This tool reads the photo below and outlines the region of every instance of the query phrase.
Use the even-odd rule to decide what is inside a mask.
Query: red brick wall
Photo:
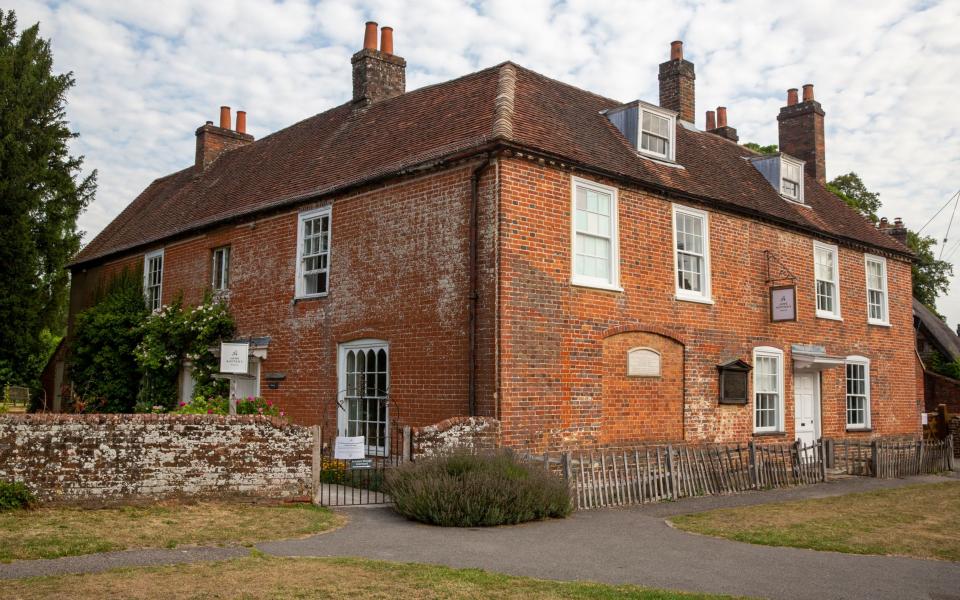
[[[960,380],[955,379],[927,371],[924,371],[923,375],[925,411],[930,412],[936,411],[939,405],[944,404],[950,414],[960,414]]]
[[[277,402],[297,423],[336,423],[338,343],[364,338],[384,339],[390,346],[391,416],[403,424],[422,425],[467,413],[468,242],[471,175],[473,164],[333,200],[328,296],[294,301],[298,212],[330,203],[311,204],[250,222],[227,225],[204,234],[165,244],[162,301],[166,305],[182,294],[187,304],[200,301],[211,282],[211,251],[218,246],[231,245],[229,305],[238,325],[237,336],[270,336],[267,358],[261,366],[261,395]],[[495,170],[487,170],[481,182],[479,270],[481,295],[478,317],[478,413],[493,415],[494,376],[495,228]],[[276,390],[269,390],[263,376],[267,371],[286,374]],[[95,268],[84,275],[83,289],[92,287],[94,278],[107,274],[109,268]],[[125,261],[142,265],[142,253]],[[80,290],[74,306],[82,306]]]
[[[910,264],[888,257],[891,327],[867,326],[863,251],[841,246],[839,252],[842,322],[815,318],[812,237],[698,205],[710,212],[713,305],[674,300],[671,202],[651,193],[619,187],[621,293],[571,286],[570,172],[520,159],[507,159],[501,164],[501,346],[501,417],[505,444],[540,448],[605,442],[597,427],[604,418],[604,406],[614,401],[605,395],[607,368],[603,340],[606,332],[620,328],[659,329],[685,344],[684,379],[685,388],[684,439],[713,441],[744,440],[752,435],[752,406],[720,406],[717,402],[717,363],[739,358],[753,364],[752,348],[772,345],[785,351],[785,438],[793,439],[794,413],[791,344],[822,344],[831,356],[865,355],[871,359],[873,434],[918,433],[919,423],[912,330]],[[763,250],[771,250],[797,278],[798,322],[770,324]],[[825,370],[822,381],[822,420],[824,436],[846,436],[843,368]]]

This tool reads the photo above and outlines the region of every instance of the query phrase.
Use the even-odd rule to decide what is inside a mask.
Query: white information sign
[[[221,343],[220,354],[220,373],[240,373],[244,374],[248,373],[249,347],[249,343]]]
[[[921,413],[921,424],[924,425],[928,425],[929,423],[928,418],[928,414],[926,413]]]
[[[352,460],[365,458],[365,438],[362,436],[351,437],[343,436],[337,436],[335,440],[334,454],[334,458],[340,460]]]
[[[656,377],[660,376],[661,370],[661,358],[659,353],[652,349],[648,348],[635,348],[628,351],[627,375],[633,377]]]

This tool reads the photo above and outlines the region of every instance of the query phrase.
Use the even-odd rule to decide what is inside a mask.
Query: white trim
[[[164,248],[159,249],[144,254],[143,277],[143,290],[145,302],[150,310],[156,310],[162,307],[162,297],[163,273],[165,265]],[[160,281],[158,287],[158,295],[156,307],[150,305],[148,278],[149,272],[149,267],[151,260],[158,257],[160,258]]]
[[[391,361],[390,344],[385,340],[370,338],[364,338],[338,344],[337,377],[337,398],[338,402],[337,417],[337,435],[347,435],[348,427],[348,408],[346,398],[346,358],[348,352],[356,350],[384,350],[387,358],[386,380],[388,391],[391,384]],[[390,437],[391,433],[390,428],[391,416],[389,402],[386,403],[384,447],[366,446],[367,453],[379,456],[389,456],[391,446]]]
[[[228,291],[230,287],[230,263],[231,245],[226,245],[215,247],[211,249],[211,286],[214,292],[221,292]],[[217,253],[223,253],[224,259],[220,272],[222,286],[217,288]]]
[[[837,246],[828,244],[815,240],[813,242],[814,306],[817,318],[822,318],[836,320],[842,320],[840,297],[839,251]],[[831,251],[833,259],[833,272],[834,278],[832,282],[834,287],[834,312],[824,311],[820,309],[817,301],[817,282],[818,280],[816,272],[817,264],[817,250]]]
[[[570,241],[571,259],[570,264],[572,285],[622,292],[623,290],[620,284],[618,210],[619,212],[618,193],[615,187],[608,186],[575,176],[571,176],[571,201],[570,226],[571,236]],[[594,190],[611,196],[611,234],[609,239],[611,248],[610,267],[611,280],[607,280],[576,274],[576,241],[577,237],[576,216],[576,190],[581,187]]]
[[[709,214],[705,211],[677,204],[672,204],[672,229],[673,269],[672,274],[675,287],[675,298],[678,300],[712,304],[711,270],[710,249]],[[680,267],[679,261],[680,253],[677,247],[677,213],[702,219],[703,247],[703,258],[704,262],[703,277],[703,288],[701,292],[682,289],[679,284],[678,275]]]
[[[846,356],[844,368],[844,398],[845,428],[849,430],[864,429],[870,429],[872,425],[871,418],[871,390],[870,359],[864,356],[856,355]],[[864,423],[851,425],[848,421],[847,413],[848,409],[847,404],[848,403],[846,386],[847,374],[847,365],[852,364],[860,365],[864,366],[865,400],[865,410]]]
[[[866,303],[868,323],[873,325],[890,326],[889,317],[889,303],[887,265],[886,258],[870,254],[864,254],[864,261],[866,282]],[[877,319],[871,318],[870,313],[870,293],[873,289],[870,286],[870,279],[869,264],[872,262],[880,264],[882,269],[882,276],[881,287],[878,291],[883,294],[882,313],[882,319]]]
[[[784,432],[784,391],[785,387],[784,378],[784,352],[778,348],[762,346],[753,348],[753,391],[751,397],[751,416],[754,433],[779,432]],[[759,371],[757,367],[757,357],[771,357],[777,359],[778,397],[774,426],[760,427],[756,426],[756,412],[757,378]]]
[[[330,276],[332,268],[332,206],[326,206],[298,213],[297,230],[296,265],[295,299],[302,299],[323,297],[329,293],[330,285]],[[328,216],[327,245],[327,255],[326,288],[324,292],[309,294],[303,293],[303,274],[302,261],[303,239],[303,227],[304,221],[323,216]]]
[[[782,197],[790,201],[801,205],[805,204],[804,176],[805,162],[785,154],[781,153],[779,157],[780,161],[779,170],[779,187],[778,191]],[[795,198],[783,193],[783,163],[789,163],[793,166],[797,167],[799,171],[798,192],[798,196]]]
[[[677,113],[673,111],[656,106],[643,102],[638,102],[638,108],[637,125],[638,129],[637,134],[637,150],[641,155],[673,163],[676,161],[676,141]],[[643,141],[643,116],[644,112],[648,112],[653,115],[668,120],[668,139],[667,137],[668,150],[666,154],[656,152],[649,150],[643,149],[642,145]],[[654,137],[661,137],[657,135]]]

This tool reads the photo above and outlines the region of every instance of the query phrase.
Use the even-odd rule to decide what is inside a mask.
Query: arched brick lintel
[[[687,343],[682,334],[672,329],[654,325],[628,324],[609,328],[603,332],[602,337],[604,339],[620,334],[637,332],[642,333],[651,333],[665,337],[674,340],[682,346],[686,347]]]

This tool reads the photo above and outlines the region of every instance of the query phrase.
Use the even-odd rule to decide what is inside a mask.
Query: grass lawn
[[[820,499],[719,510],[676,517],[671,520],[679,529],[756,544],[805,548],[861,554],[901,555],[927,559],[960,560],[960,482],[915,485],[892,489]]]
[[[98,598],[158,598],[169,599],[192,598],[351,598],[360,599],[433,598],[519,599],[528,600],[563,598],[578,599],[634,599],[653,600],[730,598],[726,596],[686,594],[628,586],[611,586],[598,584],[554,582],[507,576],[474,569],[458,569],[418,564],[404,564],[354,559],[277,558],[254,553],[251,557],[220,562],[163,567],[124,569],[96,574],[47,577],[3,582],[3,597],[28,599],[65,598],[78,600]]]
[[[149,506],[101,509],[53,508],[0,512],[0,561],[7,562],[17,559],[54,558],[64,556],[147,547],[172,548],[185,545],[247,545],[266,540],[296,537],[324,531],[340,525],[342,518],[326,509],[303,504],[283,505],[258,505],[218,502],[206,502],[191,504],[164,502]]]

